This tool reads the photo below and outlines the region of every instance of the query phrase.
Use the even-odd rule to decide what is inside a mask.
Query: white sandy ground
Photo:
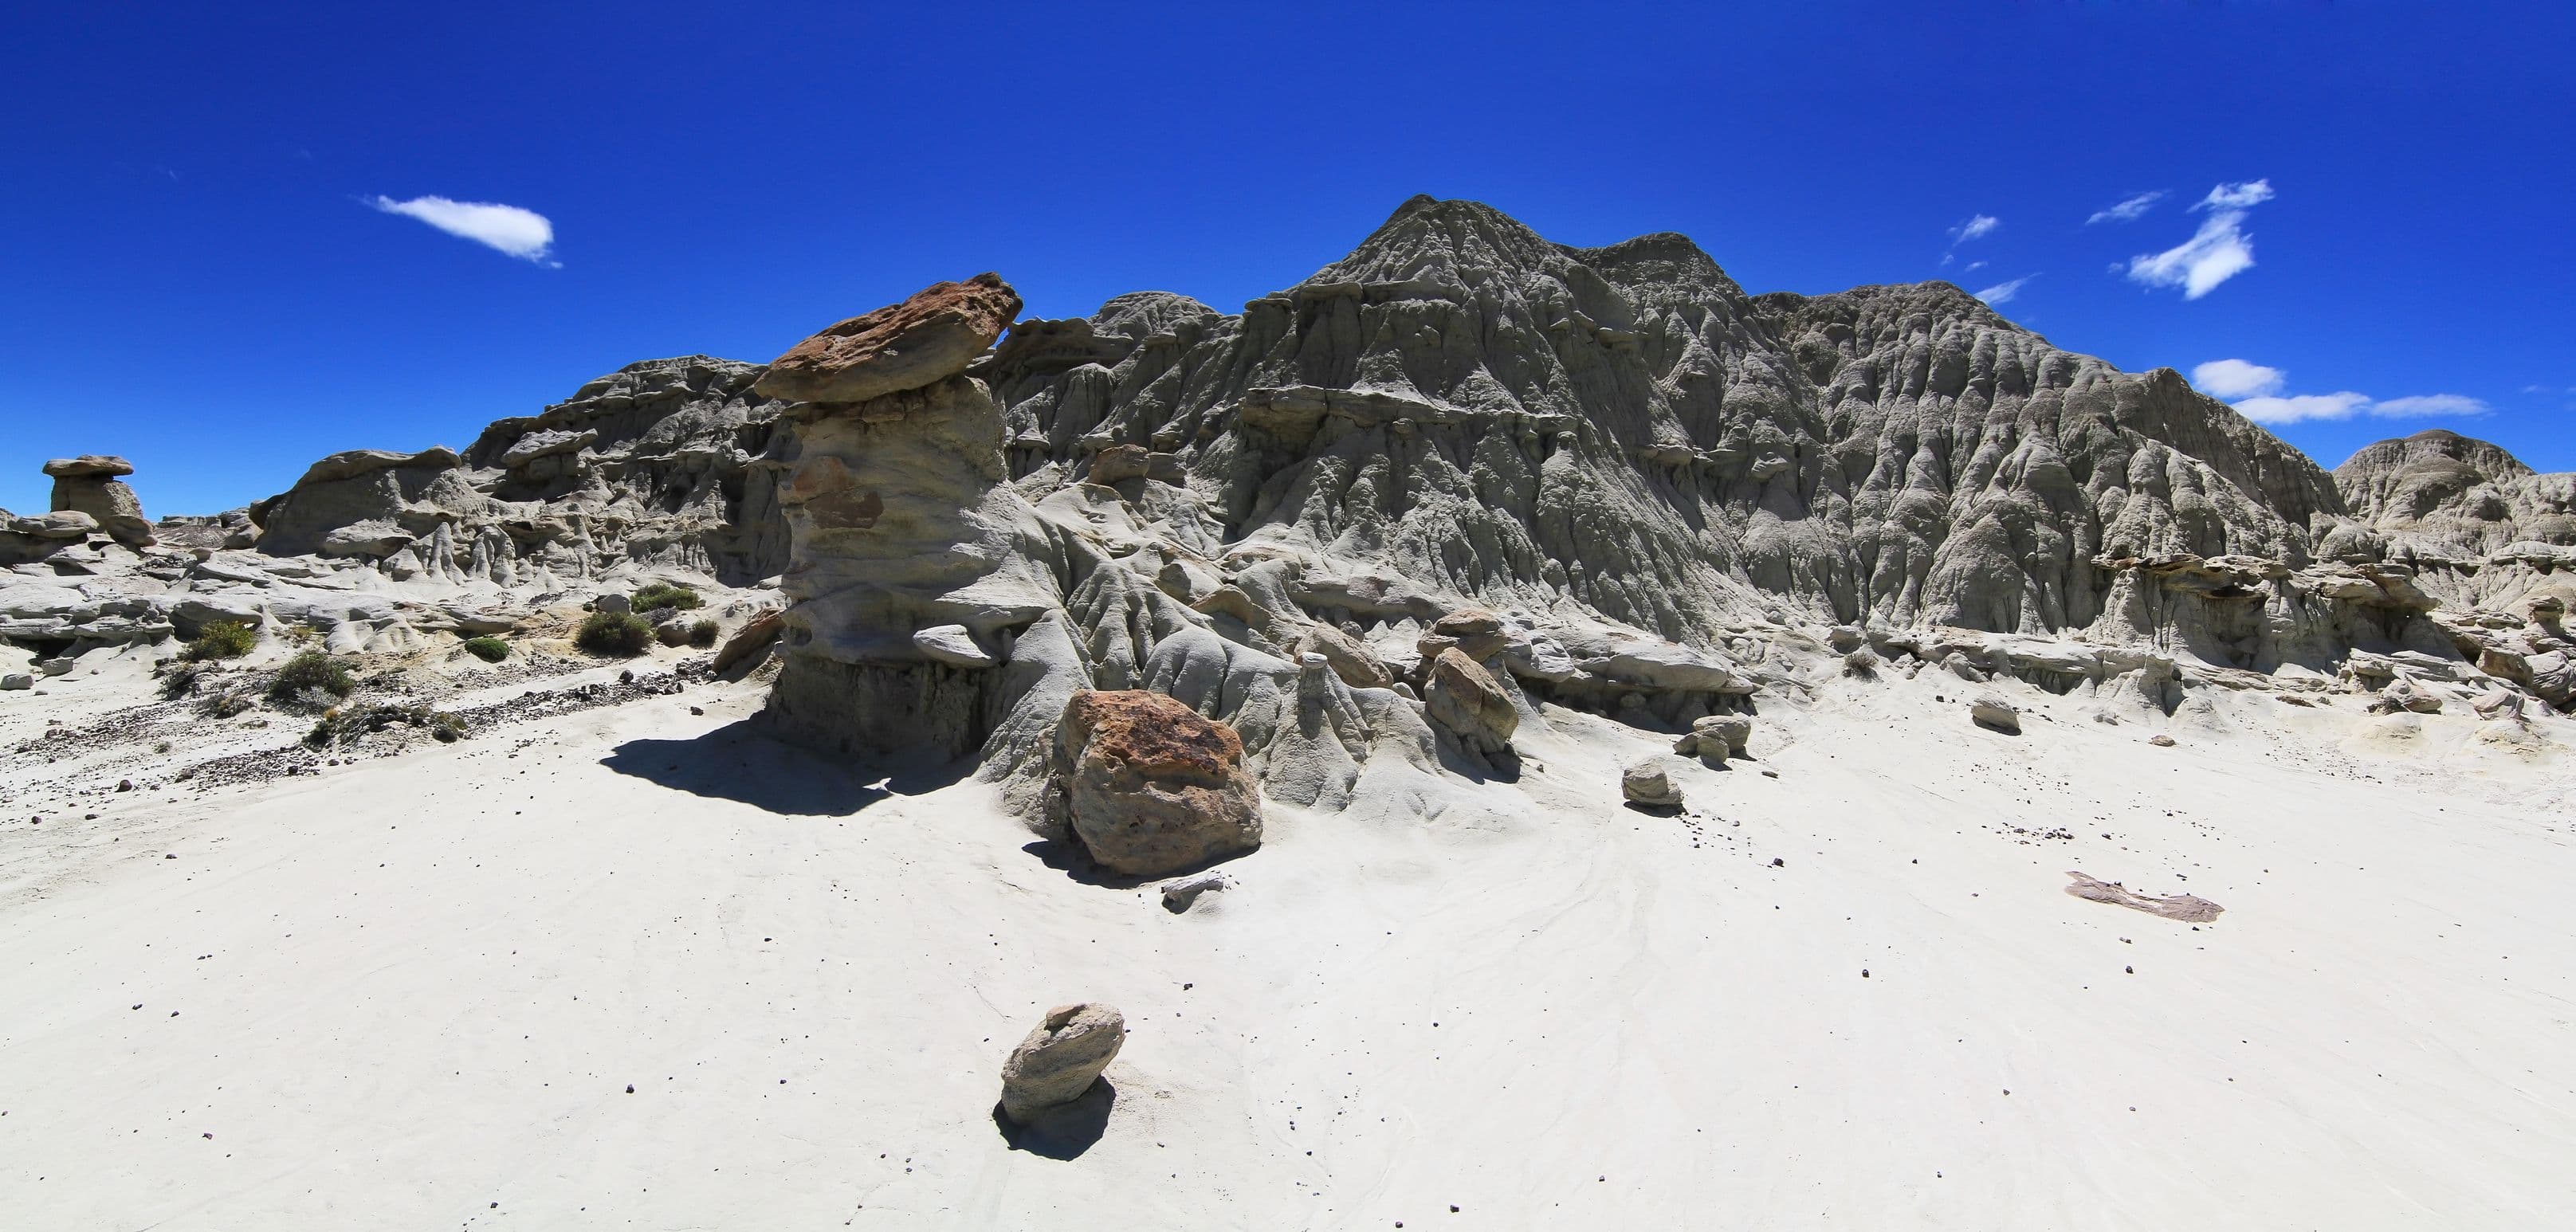
[[[1648,736],[1553,710],[1521,785],[1485,787],[1506,822],[1379,825],[1273,809],[1265,848],[1228,866],[1240,887],[1173,916],[1145,889],[1083,884],[1041,861],[983,784],[925,788],[770,744],[745,727],[757,690],[727,685],[483,733],[470,741],[252,787],[103,794],[79,811],[0,825],[0,1225],[17,1232],[191,1229],[1387,1228],[2530,1229],[2576,1226],[2576,849],[2562,719],[2537,755],[2477,743],[2467,717],[2376,721],[2241,694],[2169,724],[2086,722],[2087,702],[2001,685],[2040,713],[2017,739],[1970,726],[1955,681],[1837,683],[1810,708],[1765,704],[1751,764],[1683,773],[1689,821],[1616,807],[1618,764],[1663,746]],[[1085,998],[1121,1005],[1131,1024],[1107,1135],[1071,1160],[1009,1150],[990,1119],[1003,1055],[1050,1005]],[[2223,918],[2198,928],[2064,895],[2064,869],[2223,903]],[[22,741],[91,685],[0,697],[0,740]]]

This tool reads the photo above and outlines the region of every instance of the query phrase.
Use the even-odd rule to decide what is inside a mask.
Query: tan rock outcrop
[[[1261,843],[1261,794],[1243,764],[1243,744],[1231,725],[1201,715],[1168,695],[1141,690],[1080,690],[1068,702],[1053,739],[1047,800],[1048,818],[1078,841],[1097,863],[1122,874],[1161,876],[1252,850]]]
[[[1056,1007],[1020,1042],[1003,1064],[1001,1108],[1010,1121],[1027,1126],[1050,1111],[1074,1103],[1088,1092],[1123,1046],[1125,1029],[1122,1012],[1104,1003],[1090,1002]]]
[[[1441,651],[1431,662],[1424,689],[1425,715],[1435,727],[1447,731],[1468,751],[1485,755],[1508,754],[1519,717],[1511,699],[1493,675],[1453,645]]]
[[[793,402],[851,404],[928,386],[953,376],[994,343],[1018,315],[1021,297],[996,274],[987,272],[964,282],[939,282],[901,302],[829,326],[775,359],[754,387],[762,395]]]

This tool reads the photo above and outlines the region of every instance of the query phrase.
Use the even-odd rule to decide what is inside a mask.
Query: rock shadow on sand
[[[933,762],[913,760],[833,759],[776,739],[754,719],[744,719],[690,739],[635,739],[616,746],[600,763],[610,770],[694,795],[734,801],[782,815],[849,816],[888,798],[921,794],[955,783],[972,771],[971,761]]]
[[[1060,1161],[1078,1158],[1102,1137],[1116,1099],[1116,1087],[1105,1075],[1095,1081],[1070,1103],[1043,1110],[1030,1125],[1022,1125],[1010,1119],[997,1102],[990,1115],[1009,1148]]]

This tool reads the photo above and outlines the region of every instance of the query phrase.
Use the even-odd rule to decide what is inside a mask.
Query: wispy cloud
[[[2028,275],[1991,286],[1974,293],[1976,298],[1991,307],[1999,306],[2014,299],[2025,284],[2038,275]]]
[[[2389,418],[2444,415],[2475,416],[2486,414],[2489,408],[2482,400],[2462,395],[2438,393],[2383,400],[2373,403],[2369,409],[2370,415]]]
[[[383,212],[414,218],[446,233],[477,242],[509,255],[551,268],[560,268],[560,263],[552,259],[553,226],[545,216],[520,207],[495,203],[461,202],[437,196],[422,196],[399,201],[381,195],[364,199],[367,205]]]
[[[2123,222],[2132,221],[2146,213],[2168,193],[2164,190],[2154,190],[2129,197],[2093,213],[2086,220],[2087,226],[2110,222]]]
[[[2282,388],[2285,378],[2283,370],[2232,358],[2204,362],[2194,367],[2191,375],[2192,383],[2203,392],[2222,400],[2275,394]]]
[[[2191,381],[2202,393],[2230,402],[2239,412],[2257,423],[2282,424],[2324,420],[2345,420],[2360,416],[2391,419],[2448,416],[2472,417],[2487,414],[2490,408],[2480,399],[2463,395],[2440,393],[2379,400],[2351,390],[2317,394],[2280,395],[2288,377],[2284,370],[2229,357],[2200,364],[2192,368]]]
[[[2193,209],[2223,210],[2247,208],[2268,201],[2276,195],[2267,178],[2255,181],[2217,185]]]
[[[2001,221],[1998,217],[1979,213],[1948,229],[1946,233],[1950,238],[1950,243],[1938,263],[1946,268],[1954,261],[1957,249],[1963,244],[1991,234],[2001,226]],[[1971,271],[1984,263],[1968,266]]]
[[[2267,180],[2217,185],[2192,210],[2209,210],[2209,216],[2189,240],[2160,253],[2138,255],[2125,266],[2129,279],[2150,287],[2167,286],[2182,287],[2186,299],[2198,299],[2254,264],[2252,238],[2242,228],[2248,208],[2271,199],[2275,194]]]
[[[2284,424],[2320,420],[2342,420],[2360,416],[2391,419],[2451,416],[2472,417],[2487,414],[2489,407],[2477,398],[2447,393],[2374,400],[2358,392],[2342,391],[2329,394],[2254,397],[2232,403],[2235,409],[2253,421],[2266,424]]]
[[[1973,273],[1987,266],[1989,262],[1982,260],[1977,260],[1970,263],[1963,267],[1963,273]]]
[[[1995,231],[2000,225],[2000,219],[1991,215],[1977,214],[1950,230],[1953,246],[1978,239]]]
[[[2366,411],[2375,404],[2368,396],[2351,390],[2328,394],[2254,397],[2233,403],[2234,408],[2250,420],[2266,424],[2285,424],[2316,420],[2343,420]]]

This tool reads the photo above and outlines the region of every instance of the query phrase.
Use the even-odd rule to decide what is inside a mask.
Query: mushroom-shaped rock
[[[132,473],[132,464],[118,456],[84,455],[50,460],[43,465],[43,473],[54,479],[50,503],[52,511],[83,513],[120,541],[137,547],[155,542],[153,529],[134,490],[116,477]]]
[[[960,371],[999,337],[1021,310],[1021,298],[996,274],[987,272],[964,282],[939,282],[901,302],[835,324],[801,342],[774,361],[754,385],[759,395],[793,402],[857,403],[892,393],[925,387]]]
[[[2014,705],[1997,695],[1989,693],[1977,696],[1971,703],[1971,717],[1977,725],[2008,734],[2017,734],[2021,731],[2018,710]]]
[[[1502,618],[1493,612],[1477,608],[1462,608],[1440,617],[1418,641],[1417,646],[1425,660],[1435,659],[1445,650],[1453,647],[1460,650],[1473,662],[1482,663],[1508,646],[1509,637]]]
[[[1454,646],[1444,649],[1432,661],[1424,692],[1425,714],[1433,724],[1452,733],[1464,746],[1479,752],[1500,752],[1508,750],[1519,719],[1510,698],[1492,674]]]
[[[1095,1001],[1051,1008],[1041,1025],[1027,1035],[1004,1062],[1001,1108],[1014,1123],[1028,1125],[1050,1110],[1074,1103],[1090,1089],[1122,1047],[1125,1033],[1123,1016],[1117,1008]]]
[[[1050,818],[1070,832],[1099,864],[1121,873],[1150,877],[1173,873],[1257,848],[1262,837],[1259,790],[1243,765],[1242,741],[1230,725],[1201,715],[1170,696],[1153,692],[1080,690],[1070,698],[1055,733],[1047,802]]]
[[[1627,802],[1649,808],[1671,808],[1683,804],[1682,792],[1671,781],[1667,766],[1660,757],[1643,760],[1629,766],[1622,773],[1622,794]]]
[[[42,473],[52,478],[98,479],[112,478],[132,474],[135,468],[126,458],[109,455],[82,455],[74,458],[51,459],[43,464]]]

